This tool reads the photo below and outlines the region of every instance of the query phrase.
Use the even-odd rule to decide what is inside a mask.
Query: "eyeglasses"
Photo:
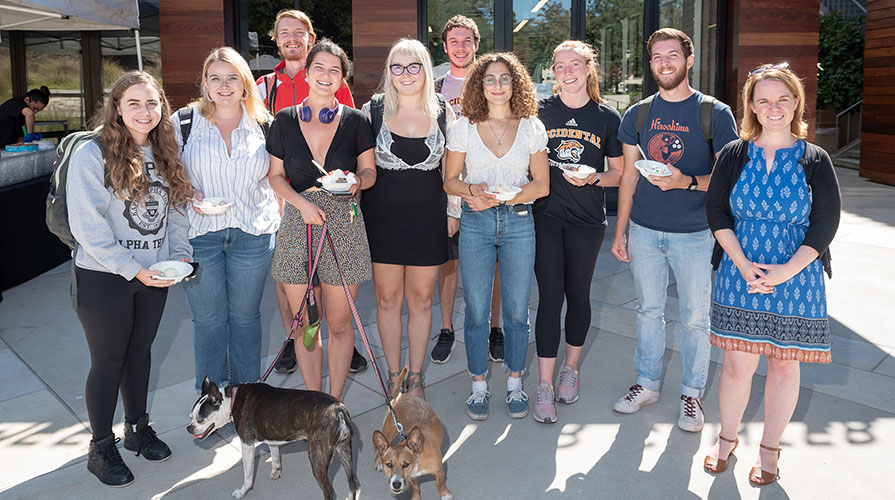
[[[241,81],[241,77],[237,74],[229,74],[224,76],[220,75],[207,75],[207,81],[209,86],[219,86],[226,82],[228,86],[235,86]]]
[[[785,70],[789,68],[788,62],[783,62],[775,65],[767,64],[758,67],[749,72],[749,76],[759,75],[766,71],[771,70]]]
[[[391,74],[395,76],[399,76],[403,75],[405,71],[411,75],[418,75],[422,68],[422,63],[413,62],[405,66],[398,64],[391,64],[389,67]]]
[[[505,74],[498,77],[491,75],[485,76],[482,81],[485,86],[491,87],[499,83],[502,86],[507,86],[511,84],[513,80],[512,76]]]

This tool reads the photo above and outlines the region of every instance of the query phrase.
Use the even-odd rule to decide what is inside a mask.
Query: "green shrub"
[[[860,19],[844,19],[839,11],[834,11],[821,16],[819,35],[818,81],[818,92],[817,101],[818,105],[829,105],[836,111],[842,110],[861,99],[863,92],[863,69],[864,35]]]

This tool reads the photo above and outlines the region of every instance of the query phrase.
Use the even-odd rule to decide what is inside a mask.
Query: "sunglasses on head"
[[[421,71],[422,67],[421,63],[414,62],[407,65],[406,66],[398,64],[391,64],[389,67],[391,74],[395,76],[399,76],[403,75],[405,71],[411,75],[417,75]]]
[[[766,64],[758,67],[749,72],[749,76],[758,75],[766,71],[771,70],[785,70],[789,68],[788,62],[784,62],[774,65],[770,64]]]

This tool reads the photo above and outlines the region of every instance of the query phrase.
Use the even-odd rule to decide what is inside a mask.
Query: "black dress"
[[[444,151],[445,138],[434,121],[426,138],[405,138],[392,133],[384,122],[377,136],[376,154],[377,180],[374,186],[363,193],[362,202],[372,261],[376,263],[421,266],[441,265],[448,260],[447,247],[445,243],[447,232],[447,196],[443,189],[443,182],[440,164]]]

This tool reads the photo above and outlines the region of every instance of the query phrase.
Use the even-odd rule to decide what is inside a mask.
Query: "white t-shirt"
[[[492,187],[499,185],[519,187],[529,182],[530,172],[530,155],[540,151],[547,151],[547,136],[545,128],[541,121],[535,117],[521,119],[512,146],[500,159],[485,145],[480,136],[476,125],[470,123],[466,117],[461,117],[450,130],[448,136],[447,148],[452,151],[466,153],[464,182],[475,184],[485,182]]]

